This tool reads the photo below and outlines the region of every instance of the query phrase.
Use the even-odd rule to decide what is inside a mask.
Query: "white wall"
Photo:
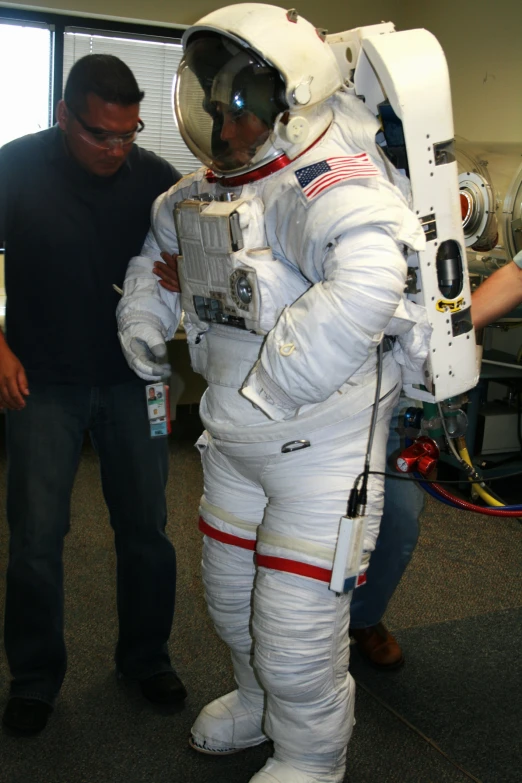
[[[297,5],[299,12],[316,24],[332,32],[381,21],[394,21],[398,29],[425,27],[437,36],[446,54],[452,84],[455,126],[457,134],[476,141],[522,142],[522,16],[520,0],[439,0],[430,3],[420,0],[356,0],[346,3],[342,0],[327,0],[323,3],[301,0]],[[18,2],[5,3],[0,0],[0,5],[16,7],[48,8],[51,1],[54,10],[85,15],[105,15],[159,24],[189,25],[206,13],[225,4],[228,0],[158,0],[34,0],[31,7]],[[292,4],[277,3],[287,8]]]
[[[522,4],[520,0],[437,0],[431,3],[408,0],[397,6],[396,26],[402,29],[409,27],[426,27],[437,37],[445,52],[449,67],[452,87],[455,125],[457,134],[474,141],[522,142]]]
[[[205,14],[224,5],[231,4],[229,0],[165,0],[32,0],[30,5],[18,1],[4,2],[0,1],[0,6],[55,10],[89,16],[94,14],[120,18],[134,19],[157,24],[188,25],[192,24]],[[329,28],[331,32],[364,24],[368,24],[391,19],[390,14],[401,5],[400,0],[374,0],[370,3],[366,0],[353,0],[348,4],[329,0],[322,4],[308,0],[303,0],[297,4],[297,10],[305,17],[318,26]],[[291,2],[285,3],[275,2],[285,8],[293,7]]]

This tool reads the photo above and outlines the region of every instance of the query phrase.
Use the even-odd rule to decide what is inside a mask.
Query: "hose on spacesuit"
[[[438,404],[440,434],[444,433],[445,439],[452,454],[479,496],[487,503],[489,507],[479,506],[454,495],[444,488],[439,482],[427,480],[426,470],[420,471],[421,461],[417,462],[417,467],[412,474],[424,491],[443,503],[456,508],[490,516],[517,517],[522,517],[522,505],[506,505],[500,498],[494,497],[494,493],[487,488],[481,476],[472,463],[463,434],[455,436],[457,430],[453,426],[453,438],[449,431],[441,405]],[[425,441],[432,445],[438,455],[438,449],[434,442],[424,436],[414,441],[415,445]],[[436,462],[431,451],[431,458],[428,462],[431,471]],[[408,472],[412,470],[411,454]],[[402,459],[403,464],[409,460]],[[454,406],[451,410],[455,411]]]
[[[488,504],[488,508],[471,503],[453,495],[437,483],[433,483],[428,491],[426,483],[422,481],[422,476],[418,476],[420,485],[434,497],[456,508],[472,511],[490,516],[519,517],[522,513],[522,506],[515,505],[508,506],[498,499],[492,496],[486,487],[481,477],[473,465],[467,448],[464,436],[456,437],[456,448],[448,432],[442,410],[439,403],[439,409],[441,421],[449,448],[463,469],[477,494]]]
[[[460,436],[455,438],[457,446],[454,445],[453,439],[449,434],[441,404],[437,403],[441,422],[448,446],[453,455],[467,476],[469,481],[472,482],[472,487],[476,492],[489,506],[498,507],[505,507],[506,504],[501,500],[494,497],[487,489],[481,477],[473,465],[469,454],[464,436]]]
[[[485,487],[479,475],[473,466],[463,437],[457,439],[458,447],[459,461],[464,462],[468,468],[465,472],[479,496],[489,503],[490,507],[479,506],[463,499],[456,497],[438,483],[434,482],[427,483],[419,473],[413,473],[422,488],[429,494],[442,502],[455,508],[471,511],[489,516],[518,517],[522,516],[522,505],[506,505],[492,496]],[[472,480],[477,478],[481,483]],[[449,438],[448,442],[452,445]],[[470,467],[472,472],[470,476]]]
[[[370,462],[373,443],[377,422],[378,409],[382,382],[384,348],[382,339],[377,348],[376,359],[377,357],[377,369],[375,394],[367,447],[363,472],[358,476],[350,493],[348,505],[347,516],[351,518],[364,515],[367,501],[367,488],[370,472]],[[361,489],[359,490],[358,485],[362,477]]]
[[[437,483],[429,483],[425,482],[420,474],[413,474],[421,487],[429,494],[447,505],[463,510],[471,511],[489,516],[512,517],[522,517],[522,506],[502,506],[502,508],[495,508],[478,506],[455,496],[450,493]]]
[[[483,483],[472,483],[472,487],[483,500],[491,506],[496,507],[502,507],[506,505],[498,500],[489,493],[484,486]],[[457,450],[462,460],[471,467],[473,467],[466,444],[464,437],[457,439]]]
[[[410,474],[421,487],[425,491],[436,499],[445,504],[462,510],[466,510],[491,516],[522,518],[522,505],[503,505],[500,507],[491,508],[476,505],[454,495],[444,489],[438,481],[432,480],[428,480],[418,472],[413,472]],[[378,471],[369,471],[369,474],[379,475],[398,480],[412,480],[404,475]],[[363,474],[360,474],[355,482],[357,486]],[[444,481],[444,483],[462,483],[458,480],[456,481]],[[521,475],[521,471],[508,475],[510,476]],[[498,476],[497,479],[506,478],[507,476]]]

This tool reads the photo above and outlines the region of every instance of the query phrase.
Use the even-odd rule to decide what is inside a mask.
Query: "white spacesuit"
[[[130,262],[118,315],[121,342],[129,362],[143,378],[156,379],[164,370],[156,358],[177,329],[182,309],[193,366],[209,383],[199,408],[206,430],[198,442],[204,466],[204,492],[200,509],[200,527],[204,533],[203,574],[209,610],[217,630],[231,649],[237,690],[205,706],[193,726],[191,744],[203,753],[227,754],[273,739],[274,755],[251,783],[331,783],[344,780],[346,748],[353,727],[354,683],[348,672],[350,592],[340,594],[328,589],[341,516],[345,515],[349,493],[364,464],[376,385],[376,352],[400,303],[406,279],[405,249],[422,249],[425,236],[408,206],[406,181],[384,159],[374,140],[379,124],[359,99],[345,90],[333,53],[314,28],[291,11],[250,3],[216,11],[186,32],[176,92],[176,111],[184,139],[205,165],[158,199],[153,210],[152,228],[141,255]],[[401,387],[400,370],[391,351],[385,349],[377,420],[371,455],[371,469],[382,472],[390,417]],[[383,477],[370,476],[359,584],[378,533],[383,497]],[[181,296],[160,287],[151,267],[163,251],[178,254]]]

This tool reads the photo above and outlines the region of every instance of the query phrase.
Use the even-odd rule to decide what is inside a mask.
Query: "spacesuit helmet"
[[[341,86],[342,78],[333,53],[321,34],[294,11],[257,3],[247,3],[227,7],[211,13],[187,30],[183,38],[184,54],[175,80],[174,109],[180,131],[189,149],[206,165],[219,175],[244,173],[260,166],[281,154],[283,150],[292,158],[324,132],[326,112],[319,124],[317,108]]]
[[[176,85],[175,102],[180,130],[191,151],[205,164],[220,173],[236,172],[249,166],[269,138],[276,118],[287,108],[284,98],[284,84],[278,72],[259,56],[223,35],[205,31],[191,38],[180,66]]]

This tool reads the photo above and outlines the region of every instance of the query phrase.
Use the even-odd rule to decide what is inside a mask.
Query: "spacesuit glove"
[[[140,323],[130,325],[118,334],[125,357],[129,365],[140,378],[151,381],[157,381],[169,377],[171,373],[171,367],[167,360],[167,348],[162,334],[155,328],[148,324]]]

